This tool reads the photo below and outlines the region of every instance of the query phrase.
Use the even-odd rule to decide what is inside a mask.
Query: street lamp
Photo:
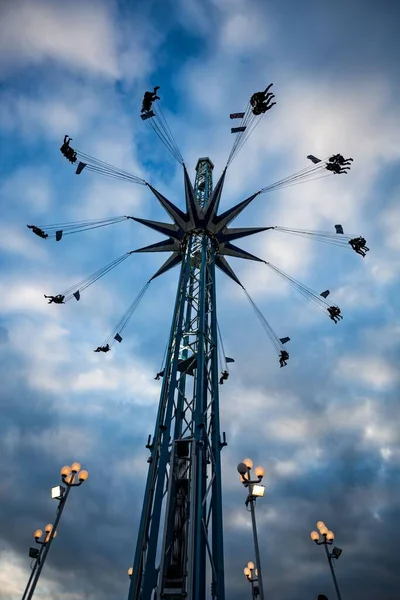
[[[46,525],[44,540],[39,541],[43,534],[42,530],[36,530],[34,536],[37,543],[41,544],[41,548],[39,551],[32,547],[29,554],[31,557],[31,550],[35,556],[36,561],[24,593],[22,600],[31,600],[33,596],[38,581],[47,556],[52,542],[56,535],[56,529],[58,525],[69,494],[72,487],[77,487],[87,480],[89,475],[87,470],[81,470],[81,464],[75,461],[71,466],[64,466],[61,470],[61,478],[66,487],[60,486],[53,487],[51,491],[53,499],[59,500],[54,525]]]
[[[251,585],[252,595],[252,600],[256,600],[260,593],[259,586],[254,584],[258,583],[258,571],[255,567],[254,563],[250,561],[244,569],[244,575]]]
[[[254,472],[257,479],[253,480],[251,477],[251,470],[253,466],[253,462],[247,458],[243,462],[238,464],[237,469],[240,475],[240,480],[245,487],[249,489],[249,493],[245,502],[246,508],[250,505],[250,509],[252,521],[253,536],[254,542],[256,561],[256,565],[258,573],[258,588],[260,596],[260,600],[264,600],[264,595],[262,574],[259,549],[257,532],[255,514],[255,508],[256,498],[264,496],[265,486],[260,485],[265,473],[264,468],[259,466],[255,468]]]
[[[33,536],[37,544],[40,545],[40,549],[32,547],[30,547],[29,552],[29,557],[34,560],[33,566],[30,566],[32,570],[25,589],[21,600],[25,600],[26,596],[28,592],[32,581],[37,569],[40,563],[43,552],[50,538],[50,534],[53,528],[53,524],[48,524],[45,528],[45,533],[40,529],[35,530]],[[54,539],[57,534],[55,530],[53,537]]]
[[[131,580],[133,573],[133,567],[130,567],[127,572],[128,575]]]
[[[333,563],[333,559],[338,559],[342,553],[342,549],[335,547],[329,553],[327,546],[332,544],[335,537],[333,531],[329,530],[323,521],[317,521],[317,527],[318,531],[312,531],[310,535],[311,539],[318,545],[324,545],[333,580],[338,600],[341,600],[341,597],[335,573]]]

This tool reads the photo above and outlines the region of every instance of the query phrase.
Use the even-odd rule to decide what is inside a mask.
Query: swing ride
[[[49,303],[64,304],[73,299],[80,301],[85,290],[135,254],[144,252],[169,253],[169,257],[148,280],[116,325],[95,352],[106,353],[123,340],[122,335],[153,280],[179,264],[180,272],[170,334],[162,367],[155,379],[162,380],[160,398],[153,436],[148,439],[149,465],[128,600],[148,600],[157,598],[205,600],[208,588],[213,600],[225,600],[222,521],[221,450],[226,444],[225,433],[221,437],[219,417],[219,388],[229,377],[228,364],[234,361],[225,355],[217,317],[215,271],[216,267],[242,288],[278,356],[280,367],[285,367],[290,356],[284,346],[291,340],[288,336],[279,337],[238,278],[226,258],[232,257],[255,261],[265,265],[336,323],[342,319],[340,307],[327,300],[330,290],[318,293],[275,266],[232,243],[236,240],[267,231],[273,234],[289,234],[350,249],[364,257],[368,250],[365,239],[359,235],[348,235],[341,224],[332,226],[332,231],[310,231],[280,226],[230,228],[233,220],[260,195],[333,175],[348,174],[353,160],[336,153],[321,160],[311,154],[307,157],[312,163],[301,170],[261,189],[220,214],[218,210],[228,168],[263,117],[274,105],[271,84],[262,92],[254,92],[244,111],[230,114],[230,118],[241,122],[230,130],[235,136],[232,148],[218,182],[213,186],[213,164],[209,158],[200,158],[197,164],[195,181],[193,186],[182,156],[160,106],[157,87],[144,95],[141,114],[143,122],[149,123],[160,140],[183,168],[185,209],[179,208],[143,179],[71,147],[71,138],[66,134],[60,151],[74,167],[76,175],[91,172],[128,183],[146,186],[155,197],[173,222],[167,223],[129,216],[45,225],[28,225],[34,234],[45,240],[65,241],[66,236],[131,221],[136,222],[166,236],[165,240],[126,253],[55,296],[48,296]]]

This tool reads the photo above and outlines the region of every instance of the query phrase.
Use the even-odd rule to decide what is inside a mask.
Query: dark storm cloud
[[[35,543],[31,536],[35,528],[42,528],[54,519],[57,503],[50,498],[51,487],[60,483],[59,471],[62,466],[79,459],[90,474],[89,479],[82,487],[71,491],[46,568],[46,577],[53,579],[67,589],[75,582],[76,587],[99,598],[118,598],[127,589],[126,572],[132,561],[135,535],[142,502],[143,473],[135,473],[135,463],[129,460],[137,453],[145,464],[148,451],[144,448],[145,435],[134,434],[130,425],[133,421],[140,429],[141,417],[133,406],[122,406],[115,402],[115,415],[111,414],[105,423],[104,416],[74,415],[72,419],[63,415],[63,426],[88,436],[94,435],[94,442],[89,452],[76,447],[76,452],[63,452],[53,435],[60,424],[60,416],[57,410],[58,396],[33,391],[23,383],[23,363],[18,364],[17,358],[3,352],[0,370],[0,379],[3,383],[0,393],[1,418],[0,423],[0,476],[1,480],[0,497],[3,514],[8,516],[2,521],[0,547],[7,543],[26,565],[26,578],[29,574],[28,548]],[[123,472],[117,471],[123,462],[128,461]],[[48,434],[53,442],[42,445]],[[88,393],[85,400],[89,404],[92,399]],[[147,427],[147,421],[143,421],[142,429]]]
[[[228,440],[234,445],[235,456],[224,462],[226,480],[236,480],[235,465],[247,455],[266,467],[266,496],[257,503],[260,543],[265,573],[266,588],[270,596],[279,600],[314,599],[319,592],[335,598],[327,562],[322,548],[317,548],[310,540],[309,535],[317,520],[322,519],[335,531],[337,538],[334,543],[344,551],[337,565],[337,573],[344,597],[397,600],[399,581],[395,569],[396,537],[386,531],[397,531],[400,524],[400,508],[395,496],[400,484],[399,451],[395,449],[393,456],[384,457],[380,448],[385,442],[378,444],[356,425],[360,416],[355,409],[362,395],[356,386],[349,394],[348,382],[334,376],[332,369],[339,353],[355,351],[359,342],[354,335],[350,340],[344,336],[338,346],[311,360],[312,351],[294,364],[291,371],[279,384],[269,383],[272,379],[271,366],[262,364],[263,350],[258,353],[250,367],[240,373],[240,384],[244,395],[236,416],[241,428],[232,438],[228,429]],[[246,406],[246,389],[250,391],[254,384],[256,371],[263,371],[265,383],[262,389],[266,401],[265,424],[270,420],[275,423],[276,411],[268,405],[268,399],[275,394],[280,394],[282,408],[287,401],[286,417],[309,419],[309,429],[302,441],[305,450],[317,440],[318,456],[303,455],[298,441],[266,435],[261,446],[260,441],[262,424],[251,416],[251,407]],[[242,573],[246,562],[254,559],[251,530],[235,527],[235,515],[242,513],[250,521],[243,505],[244,490],[224,494],[225,522],[230,524],[226,547],[227,581],[230,599],[237,600],[243,597],[246,582]],[[365,401],[379,402],[380,416],[371,414],[371,427],[398,422],[400,415],[397,390],[395,386],[385,393],[370,390],[365,396]],[[275,459],[297,461],[297,470],[286,476],[274,471]],[[235,355],[237,366],[244,361],[247,348],[237,349]],[[221,403],[224,423],[225,402],[230,401],[225,389]],[[400,345],[389,358],[393,364]],[[390,446],[398,449],[398,436]],[[239,376],[233,372],[231,386]],[[298,405],[293,405],[293,395],[298,397]],[[343,422],[343,410],[348,423]],[[335,418],[340,412],[339,424]]]
[[[324,459],[317,461],[316,466],[303,472],[304,465],[298,464],[299,472],[278,480],[274,477],[273,485],[269,485],[268,464],[273,464],[269,458],[271,451],[282,457],[290,453],[287,449],[282,452],[272,442],[264,446],[265,463],[268,467],[265,482],[267,489],[265,497],[257,502],[258,526],[266,587],[270,595],[278,600],[287,600],[298,598],[314,598],[318,592],[333,594],[329,571],[323,551],[311,542],[309,535],[317,520],[322,519],[336,532],[335,544],[344,550],[337,566],[337,572],[344,597],[382,598],[394,600],[398,597],[398,579],[395,575],[396,536],[388,534],[384,523],[390,523],[390,530],[398,531],[400,513],[395,492],[400,482],[400,472],[398,460],[393,463],[384,460],[376,447],[366,447],[365,441],[352,433],[332,436],[327,432],[319,446]],[[229,597],[235,600],[241,599],[244,579],[242,572],[247,560],[254,560],[251,531],[233,527],[227,539],[226,554],[228,585],[232,580],[242,584],[236,594],[233,585]],[[226,523],[231,513],[238,514],[239,507],[244,513],[245,507],[239,505],[239,492],[224,496]],[[237,450],[243,445],[242,455],[238,453],[238,461],[248,455],[261,457],[259,445],[248,437],[247,442],[235,443]],[[236,478],[231,463],[231,477]],[[398,419],[398,413],[392,417]]]

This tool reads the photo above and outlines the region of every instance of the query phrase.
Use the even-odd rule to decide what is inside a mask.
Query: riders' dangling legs
[[[268,91],[273,85],[273,83],[271,83],[271,85],[270,83],[268,87],[267,85],[267,87],[264,91],[263,94],[266,95],[267,95]]]

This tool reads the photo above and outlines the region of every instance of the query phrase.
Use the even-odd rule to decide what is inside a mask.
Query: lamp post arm
[[[316,540],[315,543],[318,545],[332,545],[333,541],[326,540],[320,541]]]
[[[242,474],[242,482],[245,488],[249,487],[249,485],[259,484],[262,481],[263,477],[258,477],[257,479],[253,480],[252,480],[245,478]]]
[[[34,577],[31,588],[28,595],[26,596],[26,600],[31,600],[32,598],[38,581],[43,567],[57,528],[59,522],[64,508],[70,492],[71,486],[68,486],[64,495],[60,500],[57,510],[56,518],[53,525],[48,541],[44,547],[43,558],[38,566],[35,577]]]
[[[248,500],[250,504],[250,509],[252,521],[253,534],[255,551],[256,565],[258,572],[258,579],[260,595],[260,600],[264,600],[264,591],[263,586],[262,571],[260,557],[257,532],[255,514],[255,501],[253,497],[249,495]]]
[[[332,562],[332,557],[328,550],[326,543],[325,545],[325,549],[328,561],[332,576],[338,600],[342,600],[336,577],[335,571]]]

